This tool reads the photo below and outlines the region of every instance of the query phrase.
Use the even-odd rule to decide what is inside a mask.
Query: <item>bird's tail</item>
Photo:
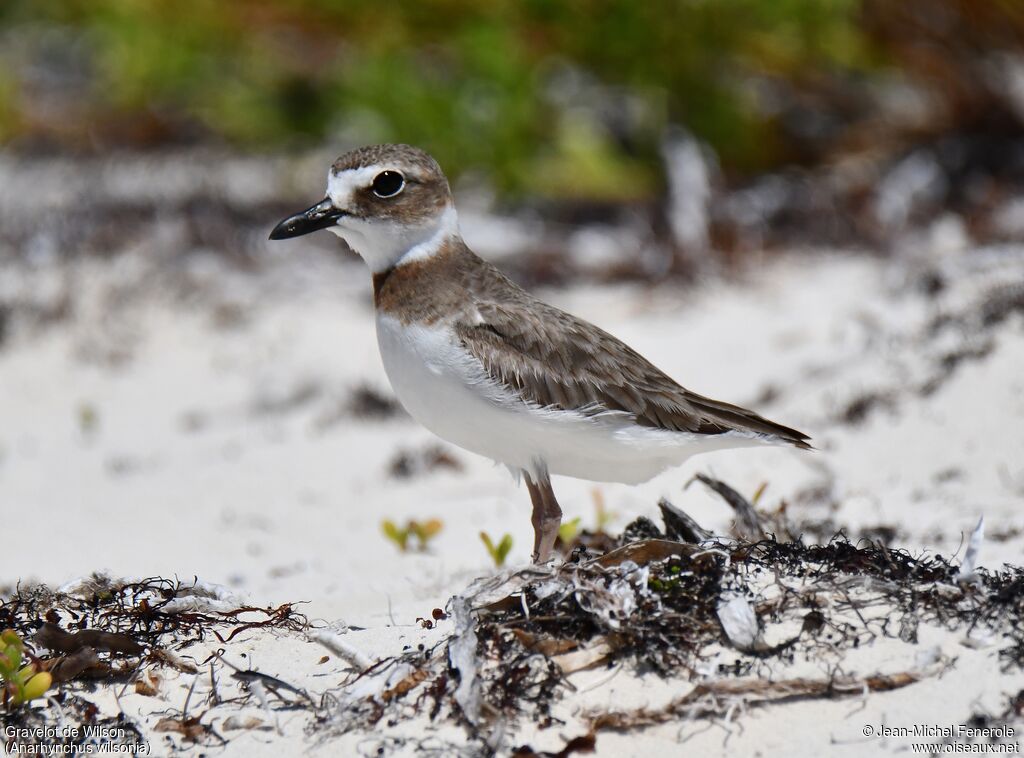
[[[728,431],[749,432],[772,437],[801,449],[814,449],[807,434],[767,419],[754,412],[741,407],[699,396],[688,398],[691,404],[697,408],[706,419],[708,427],[699,430],[706,433],[723,433]]]

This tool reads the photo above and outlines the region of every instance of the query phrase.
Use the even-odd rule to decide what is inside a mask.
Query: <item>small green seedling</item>
[[[437,519],[432,519],[423,523],[412,520],[408,522],[407,527],[415,536],[419,544],[419,549],[423,551],[427,550],[430,540],[434,538],[443,528],[443,524],[441,520]]]
[[[395,544],[401,552],[406,552],[408,548],[408,541],[410,534],[407,529],[400,529],[392,520],[384,520],[382,523],[382,530],[385,536]]]
[[[576,517],[568,521],[562,523],[559,527],[558,532],[558,536],[563,545],[570,545],[575,539],[579,532],[581,519],[580,517]]]
[[[382,525],[382,531],[388,539],[395,543],[401,552],[408,552],[411,546],[409,541],[414,537],[417,543],[416,549],[420,552],[424,552],[428,549],[429,543],[443,528],[443,522],[438,519],[432,519],[422,523],[414,520],[408,520],[404,528],[400,528],[392,520],[383,520]]]
[[[23,666],[24,654],[24,644],[14,629],[7,629],[0,636],[0,679],[3,685],[4,699],[18,705],[43,696],[52,684],[52,676],[49,672],[39,671],[36,664],[30,662]]]
[[[481,531],[480,536],[496,568],[501,568],[504,564],[507,557],[513,545],[513,540],[511,535],[507,533],[504,534],[496,546],[491,537],[485,532]]]

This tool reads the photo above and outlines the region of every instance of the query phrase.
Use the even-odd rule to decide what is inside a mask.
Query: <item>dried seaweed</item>
[[[237,605],[218,596],[218,590],[196,581],[190,583],[160,578],[149,578],[131,582],[116,581],[104,576],[95,575],[77,585],[56,592],[42,585],[16,589],[9,597],[0,599],[0,626],[13,628],[25,638],[35,637],[41,645],[60,652],[74,652],[84,646],[127,655],[139,655],[158,648],[180,649],[201,641],[211,634],[222,642],[229,642],[244,631],[265,628],[296,631],[305,629],[306,619],[289,604],[265,608]]]
[[[29,654],[61,684],[53,696],[60,710],[23,708],[2,713],[3,724],[22,727],[43,726],[71,716],[81,725],[117,726],[119,745],[145,741],[140,730],[125,718],[101,718],[96,707],[80,696],[84,688],[99,683],[119,686],[135,682],[136,693],[157,697],[161,678],[154,670],[167,666],[191,675],[200,671],[195,662],[174,652],[211,638],[226,646],[249,630],[305,631],[308,621],[289,604],[264,608],[241,605],[220,588],[195,581],[190,583],[157,578],[121,582],[98,574],[56,591],[41,585],[16,588],[0,601],[0,627],[15,629],[26,642]],[[214,664],[232,666],[237,679],[253,692],[257,684],[273,692],[291,692],[291,698],[280,698],[285,706],[315,707],[307,694],[280,680],[257,671],[237,670],[217,652],[210,663],[213,706],[219,705]],[[193,744],[222,744],[225,740],[203,720],[206,713],[188,714],[188,698],[181,712],[168,713],[153,726],[154,731],[175,734]],[[75,733],[62,742],[66,747],[91,738]]]
[[[961,579],[961,567],[938,555],[920,555],[874,543],[853,544],[840,534],[824,545],[764,538],[754,541],[720,538],[690,542],[668,539],[666,532],[696,534],[692,520],[672,507],[664,508],[665,532],[649,521],[642,527],[651,536],[586,560],[582,551],[562,566],[509,571],[475,584],[451,602],[455,632],[435,647],[379,662],[361,676],[360,700],[341,690],[338,699],[345,718],[327,717],[334,729],[369,728],[382,720],[391,726],[424,713],[433,721],[462,722],[468,735],[461,749],[486,753],[499,744],[512,723],[527,722],[542,728],[560,723],[559,705],[572,688],[566,676],[583,668],[619,665],[637,672],[652,671],[691,690],[665,706],[586,714],[591,731],[641,728],[669,720],[715,718],[748,708],[799,699],[844,697],[910,686],[941,671],[947,662],[941,658],[908,670],[868,672],[854,677],[841,674],[844,653],[886,639],[913,644],[923,623],[965,633],[984,632],[1008,641],[1000,654],[1007,667],[1024,668],[1024,569],[1010,567],[996,573],[975,567],[968,582]],[[773,675],[795,661],[810,661],[833,674],[820,679]],[[744,610],[742,634],[728,632],[721,611],[730,604]],[[519,754],[541,754],[522,744]],[[719,661],[710,677],[708,662]]]
[[[675,539],[680,541],[697,543],[712,537],[712,533],[702,527],[682,510],[677,508],[664,497],[657,503],[665,525],[666,536],[671,539]]]
[[[34,642],[54,651],[69,654],[77,653],[85,648],[91,648],[129,655],[141,655],[145,648],[126,634],[106,632],[95,629],[86,629],[73,633],[66,632],[55,624],[45,621],[34,637]]]
[[[479,579],[441,608],[424,615],[452,630],[431,646],[419,645],[391,658],[372,659],[323,629],[312,632],[289,604],[275,608],[236,607],[212,587],[156,579],[122,583],[99,577],[60,593],[40,587],[20,588],[0,603],[0,621],[63,652],[49,659],[67,670],[73,686],[86,675],[121,681],[146,666],[190,667],[197,681],[210,665],[211,692],[195,699],[199,705],[161,714],[160,728],[184,745],[218,746],[226,737],[212,729],[214,708],[253,702],[266,713],[246,728],[277,729],[277,710],[302,709],[311,715],[307,733],[321,740],[356,731],[384,750],[414,746],[433,754],[540,754],[523,741],[517,748],[506,741],[520,723],[542,729],[580,718],[561,707],[573,688],[571,676],[582,669],[614,666],[635,673],[652,672],[679,685],[682,694],[664,704],[623,703],[618,709],[582,713],[586,733],[554,755],[585,751],[600,730],[641,729],[671,720],[731,718],[747,709],[807,698],[836,698],[910,686],[941,671],[948,661],[938,658],[913,668],[845,674],[842,662],[849,651],[878,643],[913,644],[923,624],[1000,642],[999,658],[1007,669],[1024,669],[1024,568],[1009,567],[996,571],[870,542],[853,543],[840,534],[822,545],[797,540],[712,538],[677,508],[663,504],[664,529],[647,520],[627,529],[647,536],[597,555],[581,547],[561,566],[527,567]],[[261,671],[235,666],[218,650],[196,665],[173,652],[208,637],[226,645],[251,628],[301,632],[351,661],[355,667],[340,685],[318,696]],[[438,725],[462,725],[463,738],[452,742],[420,727],[423,716]],[[788,665],[810,663],[829,673],[820,678],[792,675]],[[142,694],[158,695],[160,677],[133,677]],[[771,522],[745,502],[759,525]],[[401,734],[401,724],[416,724],[415,734]],[[62,685],[61,698],[78,697]]]
[[[909,686],[932,674],[928,671],[909,671],[888,675],[877,675],[861,678],[798,679],[775,681],[761,679],[725,680],[695,686],[691,692],[658,709],[641,708],[631,711],[593,711],[587,715],[593,730],[625,731],[683,719],[722,717],[739,704],[746,708],[808,699],[849,695],[862,695],[867,692],[889,691]]]
[[[705,485],[721,496],[735,512],[736,516],[734,531],[739,538],[750,540],[756,540],[766,536],[759,516],[750,503],[746,499],[727,484],[717,479],[698,473],[691,481],[698,481]]]

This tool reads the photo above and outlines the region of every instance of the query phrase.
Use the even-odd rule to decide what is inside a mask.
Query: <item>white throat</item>
[[[368,219],[342,215],[330,230],[343,239],[362,257],[374,274],[412,261],[426,259],[436,254],[448,239],[459,236],[457,213],[453,204],[449,203],[440,214],[420,224],[406,225],[387,219]],[[382,169],[379,165],[329,174],[327,195],[338,209],[348,207],[355,188],[363,186]]]

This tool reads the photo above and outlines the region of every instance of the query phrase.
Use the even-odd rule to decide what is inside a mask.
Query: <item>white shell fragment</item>
[[[958,573],[958,579],[961,581],[969,581],[975,578],[976,574],[977,562],[984,538],[984,516],[980,516],[977,525],[971,535],[969,541],[965,556]]]
[[[717,613],[720,622],[728,638],[733,645],[742,650],[751,650],[760,642],[760,631],[757,617],[753,608],[746,598],[735,593],[727,598],[718,606]]]

